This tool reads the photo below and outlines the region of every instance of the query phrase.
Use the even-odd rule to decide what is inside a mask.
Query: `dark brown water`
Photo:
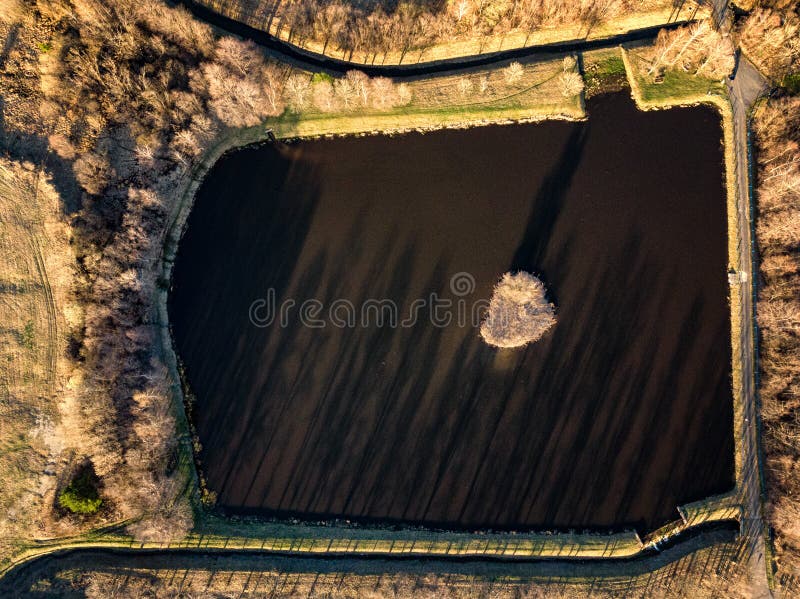
[[[719,116],[708,107],[640,113],[623,94],[591,100],[588,123],[548,123],[385,137],[300,142],[280,151],[269,145],[237,151],[221,158],[200,189],[177,260],[169,305],[176,345],[197,400],[194,418],[202,444],[202,468],[222,507],[270,514],[372,519],[464,528],[571,528],[636,526],[648,530],[677,517],[677,505],[730,489],[733,484],[732,399],[730,384],[730,332],[726,279],[726,218]],[[518,351],[487,347],[469,321],[474,303],[488,299],[495,281],[507,270],[538,272],[557,306],[558,323],[540,342]],[[276,306],[296,304],[266,327],[251,322],[253,301],[269,299],[273,288]],[[383,327],[363,304],[369,299],[392,300],[405,326],[390,326],[391,309],[385,309]],[[453,293],[451,278],[466,272],[476,281],[472,293]],[[313,328],[301,322],[300,305],[309,298],[318,301],[311,309]],[[431,293],[454,304],[432,316]],[[356,326],[339,327],[350,313],[343,299],[356,309]],[[252,315],[265,320],[270,309],[262,303]]]

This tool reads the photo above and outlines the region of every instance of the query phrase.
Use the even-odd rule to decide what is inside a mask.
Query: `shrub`
[[[29,350],[33,350],[35,347],[35,332],[33,320],[29,320],[25,325],[22,334],[22,345]]]
[[[312,83],[316,83],[323,82],[333,83],[334,77],[328,73],[322,72],[317,72],[312,75]]]
[[[75,514],[92,514],[98,511],[102,503],[102,499],[99,496],[92,474],[88,469],[83,469],[60,494],[58,498],[59,505],[63,508]]]
[[[519,272],[515,274],[506,273],[496,286],[490,302],[488,313],[481,326],[481,334],[485,341],[490,345],[502,348],[510,348],[523,346],[540,338],[555,324],[554,305],[547,301],[545,285],[536,277],[526,272]]]
[[[558,80],[562,95],[565,97],[570,97],[580,94],[584,88],[584,84],[582,76],[575,72],[564,72],[559,75]]]
[[[503,70],[506,81],[511,84],[519,81],[524,73],[524,68],[518,61],[511,62],[507,67],[506,66]]]

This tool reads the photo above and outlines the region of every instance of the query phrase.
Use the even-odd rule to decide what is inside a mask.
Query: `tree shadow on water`
[[[297,260],[304,246],[320,194],[319,176],[312,165],[291,161],[271,148],[247,148],[224,157],[213,168],[201,187],[176,259],[169,307],[176,348],[185,365],[188,381],[203,408],[197,412],[197,429],[205,436],[203,454],[216,453],[220,460],[206,473],[216,485],[228,479],[239,456],[234,449],[246,431],[234,425],[241,414],[257,412],[260,399],[253,391],[263,373],[272,371],[275,364],[265,361],[261,349],[269,329],[259,328],[249,321],[252,302],[257,299],[265,299],[270,289],[281,299],[294,273]],[[304,182],[302,189],[286,193],[283,188],[291,179]],[[242,169],[255,176],[241,178]],[[273,356],[281,355],[280,348]]]
[[[515,253],[509,267],[512,272],[523,270],[536,273],[540,272],[541,264],[552,236],[554,227],[561,211],[573,178],[578,169],[588,136],[590,125],[583,123],[576,125],[569,137],[556,163],[545,178],[534,199],[522,241]]]

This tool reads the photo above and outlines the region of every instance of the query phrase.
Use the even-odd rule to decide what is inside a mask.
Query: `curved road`
[[[488,579],[511,578],[526,580],[613,577],[613,581],[628,589],[638,577],[647,576],[643,584],[656,584],[659,579],[672,576],[678,562],[704,548],[718,548],[705,557],[709,564],[698,569],[703,570],[722,556],[732,557],[738,551],[735,539],[738,526],[734,521],[700,526],[680,534],[658,551],[650,550],[631,558],[603,558],[577,561],[573,559],[490,559],[471,557],[381,556],[294,554],[247,550],[84,548],[60,550],[17,565],[0,578],[0,597],[27,596],[26,591],[39,581],[64,570],[112,571],[125,577],[125,570],[184,570],[202,568],[219,569],[234,568],[254,572],[276,570],[288,573],[352,573],[362,575],[391,575],[402,571],[423,574],[484,576]],[[225,559],[225,567],[219,564]]]
[[[673,29],[694,21],[679,21],[632,31],[614,36],[590,40],[579,39],[458,58],[404,65],[381,66],[337,59],[302,49],[261,30],[220,14],[192,0],[175,0],[181,5],[188,9],[195,17],[225,32],[250,40],[265,48],[282,61],[292,63],[312,71],[322,70],[333,73],[342,73],[356,68],[370,76],[384,76],[398,79],[452,71],[493,64],[515,59],[522,59],[561,53],[568,53],[615,47],[623,43],[653,40],[661,29]]]

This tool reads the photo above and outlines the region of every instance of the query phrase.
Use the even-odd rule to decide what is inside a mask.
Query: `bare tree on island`
[[[541,280],[527,272],[509,273],[505,274],[495,287],[486,318],[482,322],[480,331],[483,338],[489,345],[501,348],[520,347],[540,339],[556,322],[554,305],[547,300],[545,287]]]

